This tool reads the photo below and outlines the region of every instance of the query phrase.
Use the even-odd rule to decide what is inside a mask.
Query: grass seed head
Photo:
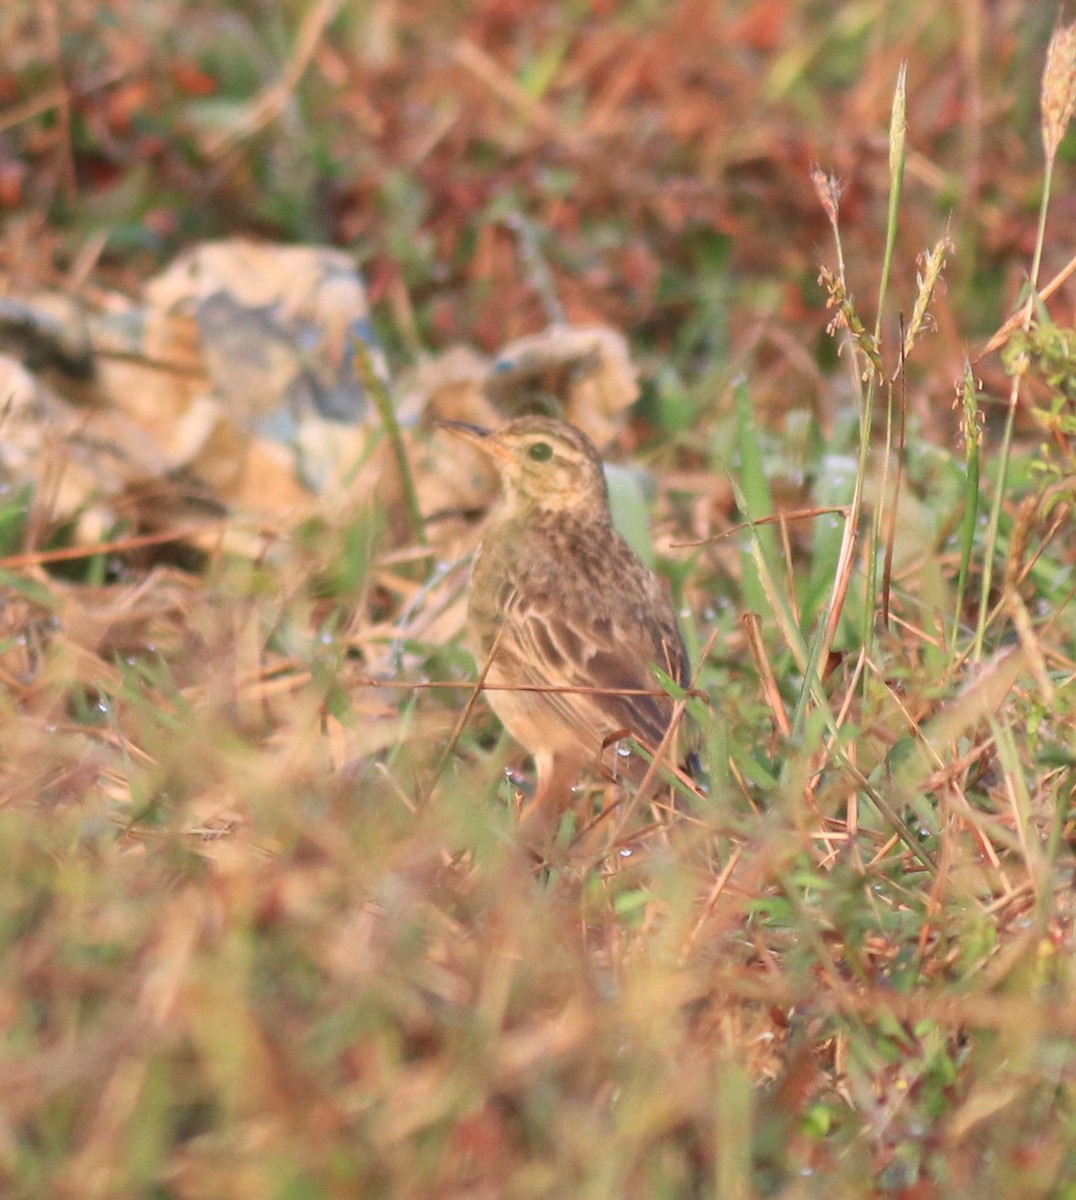
[[[931,324],[928,308],[953,248],[952,241],[946,236],[938,241],[931,250],[920,255],[918,261],[919,271],[917,277],[918,290],[911,318],[906,329],[903,349],[904,357],[909,356],[920,331]]]
[[[1042,137],[1047,161],[1053,161],[1076,107],[1076,22],[1067,26],[1058,25],[1050,40],[1042,79],[1041,98]]]
[[[836,228],[838,224],[839,207],[842,188],[840,182],[835,175],[826,173],[820,166],[814,166],[811,171],[811,179],[823,208],[831,225]]]

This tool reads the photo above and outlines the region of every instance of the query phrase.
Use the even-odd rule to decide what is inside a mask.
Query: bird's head
[[[438,425],[491,456],[501,476],[507,509],[510,514],[540,511],[590,510],[595,516],[608,514],[608,495],[601,459],[589,439],[573,426],[550,418],[525,415],[495,430],[459,422],[443,421]]]

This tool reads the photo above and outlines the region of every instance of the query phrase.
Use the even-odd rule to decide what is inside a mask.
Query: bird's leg
[[[576,756],[541,754],[535,758],[538,775],[537,787],[534,796],[524,808],[519,823],[520,838],[528,845],[537,848],[547,846],[555,831],[557,822],[573,801],[573,786],[578,782],[582,761]]]
[[[609,852],[610,842],[611,816],[623,802],[623,786],[603,772],[605,776],[602,785],[601,804],[599,813],[588,812],[579,825],[579,829],[573,844],[573,852],[584,860],[599,861]]]

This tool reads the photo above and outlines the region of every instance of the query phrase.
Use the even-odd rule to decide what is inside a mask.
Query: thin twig
[[[783,738],[790,737],[791,727],[772,667],[764,651],[758,614],[752,613],[743,613],[742,621],[755,664],[761,678],[763,697],[771,713],[776,728]]]
[[[976,363],[1005,344],[1013,332],[1023,324],[1026,306],[1022,305],[1019,309],[1011,315],[995,333],[972,362]],[[1076,271],[1076,256],[1073,256],[1069,261],[1038,293],[1039,299],[1046,302]]]
[[[71,93],[64,74],[61,19],[55,0],[48,0],[38,8],[48,42],[48,52],[52,60],[52,67],[58,80],[57,88],[58,98],[56,105],[59,139],[62,187],[66,201],[71,205],[77,201],[78,188],[74,157],[71,118],[72,104]]]
[[[219,160],[240,142],[252,136],[276,119],[284,108],[308,67],[324,31],[343,6],[343,0],[320,0],[309,11],[303,21],[296,38],[295,49],[280,78],[264,89],[248,106],[240,118],[227,130],[207,140],[204,150],[206,158],[212,161]]]
[[[879,502],[886,505],[882,536],[883,546],[883,568],[880,595],[882,628],[888,627],[890,620],[892,571],[898,509],[903,478],[903,467],[906,442],[906,359],[904,322],[902,317],[901,322],[899,390],[896,399],[897,403],[896,460],[891,499],[883,493]],[[889,432],[887,428],[887,465],[889,457]]]
[[[670,548],[694,548],[711,544],[756,526],[775,524],[783,525],[787,522],[814,518],[818,516],[836,514],[847,517],[849,510],[848,506],[836,505],[790,510],[772,514],[738,524],[710,537],[695,541],[670,543]]]
[[[127,550],[185,540],[225,526],[228,522],[224,519],[210,520],[197,527],[178,529],[120,539],[83,546],[29,552],[0,559],[0,569],[15,569],[57,562],[73,561],[110,553],[121,553]]]
[[[487,692],[519,692],[549,694],[612,696],[636,696],[660,698],[668,698],[668,692],[662,689],[640,689],[554,685],[532,685],[486,684],[484,674],[476,681],[426,681],[382,680],[366,678],[351,681],[353,686],[381,689],[430,690],[444,689],[455,690],[480,688]],[[700,689],[685,689],[685,697],[709,702],[711,697]]]
[[[691,691],[686,691],[675,703],[667,729],[653,756],[639,785],[635,790],[630,802],[622,806],[619,819],[613,831],[611,840],[615,843],[632,811],[642,797],[646,796],[676,739],[684,714],[687,702],[695,688],[700,674],[718,637],[719,631],[715,628],[710,634],[700,653],[695,672],[691,680]]]
[[[466,704],[460,714],[424,787],[419,790],[416,796],[416,808],[421,810],[426,806],[441,775],[451,756],[478,699],[485,686],[485,680],[493,664],[502,637],[507,627],[503,623],[498,629],[492,645],[484,663],[478,679],[474,684]]]
[[[127,66],[106,71],[91,82],[78,87],[57,86],[32,96],[20,103],[0,111],[0,133],[45,114],[73,99],[83,99],[107,88],[120,81],[131,73]]]
[[[390,443],[396,462],[415,541],[424,550],[427,546],[425,527],[410,465],[396,413],[389,391],[375,370],[367,347],[358,337],[353,341],[356,367],[363,387],[372,398],[377,408]]]
[[[452,56],[456,62],[484,84],[517,115],[544,133],[563,135],[565,131],[560,122],[548,107],[529,93],[484,50],[472,42],[461,38],[451,48]]]

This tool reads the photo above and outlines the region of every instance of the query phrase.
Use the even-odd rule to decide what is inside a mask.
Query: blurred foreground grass
[[[310,618],[329,601],[298,581],[309,564],[283,558],[259,581],[247,568],[221,561],[138,634],[143,643],[90,655],[49,617],[50,598],[78,596],[79,584],[46,583],[8,602],[1,782],[6,805],[0,842],[4,1132],[0,1157],[6,1195],[211,1197],[534,1195],[868,1195],[942,1186],[956,1195],[1062,1196],[1073,1173],[1073,885],[1072,614],[1048,670],[1063,687],[1049,712],[1028,672],[995,665],[916,732],[903,715],[935,710],[947,666],[917,637],[884,647],[890,671],[840,723],[841,745],[857,747],[863,787],[810,767],[823,755],[819,729],[807,728],[801,745],[768,752],[749,671],[716,655],[700,681],[715,698],[710,745],[732,745],[732,769],[711,760],[712,806],[667,839],[644,834],[592,860],[565,862],[540,879],[512,848],[510,814],[492,795],[500,758],[469,735],[426,809],[415,812],[416,781],[425,782],[455,706],[357,687],[356,634]],[[333,772],[335,747],[384,743]],[[129,586],[115,585],[115,605],[137,612]],[[694,570],[691,587],[718,586]]]

